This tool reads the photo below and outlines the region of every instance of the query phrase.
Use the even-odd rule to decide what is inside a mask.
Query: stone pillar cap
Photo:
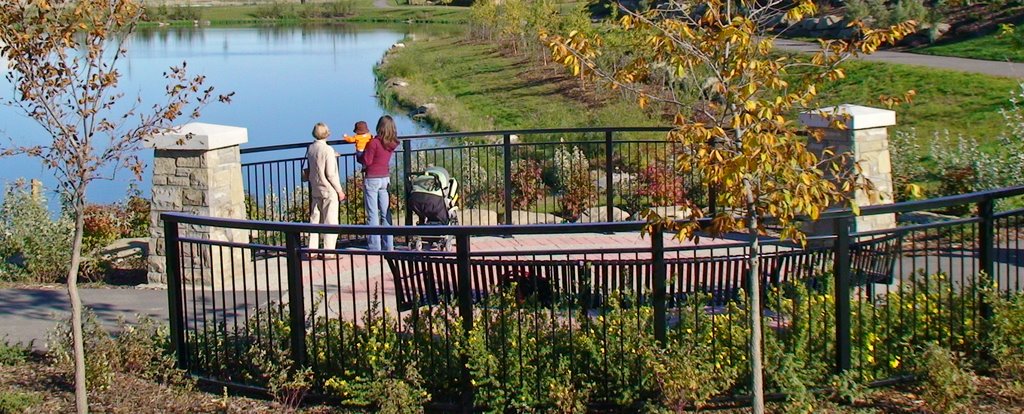
[[[145,146],[160,150],[211,150],[248,143],[247,128],[196,122],[170,128],[167,132],[155,135],[146,140]]]
[[[891,110],[848,104],[843,104],[835,107],[825,108],[815,111],[801,113],[798,118],[805,126],[813,128],[829,128],[832,121],[838,117],[845,125],[848,129],[857,130],[892,126],[896,124],[896,112]],[[845,119],[839,117],[845,116]]]

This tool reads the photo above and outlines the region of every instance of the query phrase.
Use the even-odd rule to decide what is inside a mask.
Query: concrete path
[[[981,60],[952,57],[925,55],[905,52],[879,51],[873,54],[860,57],[860,59],[867,61],[902,64],[912,65],[987,75],[1017,78],[1024,77],[1024,63],[1019,63]],[[782,50],[798,52],[815,52],[819,49],[816,43],[786,39],[777,39],[776,46]]]
[[[6,340],[11,343],[32,344],[34,349],[45,349],[47,333],[53,330],[59,321],[70,317],[70,306],[66,289],[60,288],[44,289],[0,289],[0,341]],[[105,326],[116,327],[119,318],[124,318],[131,322],[137,321],[137,315],[147,315],[162,321],[167,321],[167,292],[163,290],[129,289],[81,289],[83,304],[91,309]]]

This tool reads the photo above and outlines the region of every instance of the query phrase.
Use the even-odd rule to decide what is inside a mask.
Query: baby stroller
[[[410,173],[409,180],[410,193],[408,198],[409,208],[418,217],[417,225],[457,225],[458,182],[450,176],[447,170],[441,167],[432,166],[422,172]],[[453,236],[416,236],[411,239],[410,248],[416,250],[421,250],[425,246],[441,251],[448,250],[453,241]]]

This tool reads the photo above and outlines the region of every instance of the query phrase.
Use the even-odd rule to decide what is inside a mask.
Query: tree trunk
[[[757,215],[754,205],[752,190],[748,181],[746,187],[748,202],[747,209],[748,233],[751,238],[749,246],[749,303],[751,335],[750,340],[750,364],[752,376],[752,410],[754,414],[764,414],[764,397],[762,359],[762,325],[760,288],[759,254],[759,240],[757,228]]]
[[[72,332],[75,374],[75,400],[77,413],[82,414],[88,413],[84,348],[83,343],[82,306],[77,285],[81,254],[84,224],[84,207],[80,201],[75,201],[75,231],[73,241],[71,262],[67,279],[68,292],[72,310]]]

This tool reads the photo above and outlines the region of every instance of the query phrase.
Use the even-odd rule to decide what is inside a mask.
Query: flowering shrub
[[[125,200],[110,204],[87,204],[85,207],[83,227],[83,240],[84,250],[88,252],[105,246],[117,239],[127,237],[149,237],[150,207],[149,200],[143,198],[139,192],[133,188]]]
[[[107,205],[89,204],[85,206],[83,222],[83,243],[85,251],[90,251],[107,245],[120,237],[128,231],[127,223],[121,219],[123,211],[115,205]]]
[[[579,147],[573,146],[570,151],[564,145],[555,149],[555,171],[561,194],[560,203],[562,216],[569,221],[578,221],[585,210],[594,205],[597,197],[597,189],[590,175],[589,162],[586,156]]]
[[[749,392],[743,379],[750,375],[747,360],[750,330],[745,295],[742,291],[724,305],[708,306],[710,296],[700,295],[670,297],[668,335],[663,343],[654,339],[654,309],[646,298],[625,287],[618,293],[581,284],[578,294],[548,297],[547,302],[518,296],[514,285],[482,298],[473,316],[474,329],[464,334],[457,305],[451,296],[411,313],[401,322],[374,300],[360,323],[319,315],[306,321],[310,365],[317,368],[316,376],[308,381],[309,389],[326,392],[344,402],[388,412],[418,412],[426,401],[457,401],[461,392],[462,361],[466,361],[478,406],[486,412],[582,411],[584,407],[609,405],[647,412],[677,412],[683,408],[703,408],[716,396]],[[843,376],[834,376],[836,294],[830,274],[770,287],[765,294],[765,377],[768,391],[787,393],[783,412],[818,412],[822,402],[815,391],[832,384],[846,390],[879,378],[923,371],[956,373],[940,358],[913,358],[925,354],[928,344],[941,343],[958,355],[971,355],[988,346],[995,357],[1012,364],[1023,347],[1020,332],[1024,295],[1008,298],[986,291],[996,315],[991,321],[991,344],[979,341],[979,303],[971,285],[956,286],[956,291],[945,274],[909,274],[899,288],[870,298],[854,296],[851,305],[853,369]],[[266,326],[258,337],[242,326],[236,331],[222,325],[188,336],[200,342],[188,348],[200,353],[191,359],[204,371],[218,377],[268,387],[289,359],[289,320],[286,307],[271,305],[249,319],[248,326]],[[928,402],[934,407],[961,402],[959,390],[950,390],[947,376],[935,376],[936,391]]]
[[[663,161],[655,161],[646,167],[639,170],[634,178],[630,180],[624,187],[622,197],[623,205],[630,213],[636,213],[653,206],[674,206],[686,204],[688,194],[688,190],[684,181],[671,164]]]
[[[534,160],[519,160],[513,163],[512,174],[512,207],[518,209],[523,209],[527,208],[535,202],[544,192],[544,188],[541,182],[542,169],[539,163]]]
[[[679,176],[671,166],[659,163],[657,163],[642,170],[639,175],[639,187],[636,189],[639,195],[647,198],[652,205],[659,206],[677,205],[683,203],[686,198],[686,190]]]

